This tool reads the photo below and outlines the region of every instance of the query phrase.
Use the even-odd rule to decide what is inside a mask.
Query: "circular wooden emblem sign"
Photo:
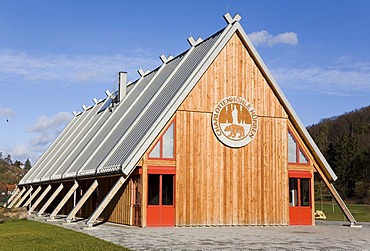
[[[212,127],[215,134],[218,139],[223,143],[228,146],[236,148],[242,147],[246,145],[252,141],[256,135],[258,128],[258,118],[255,110],[251,104],[245,99],[241,97],[237,96],[230,96],[223,99],[216,105],[214,110],[212,114]]]

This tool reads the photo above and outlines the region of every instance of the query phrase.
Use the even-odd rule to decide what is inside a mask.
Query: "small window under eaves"
[[[296,139],[292,132],[289,129],[288,131],[288,162],[290,163],[309,164],[309,160],[307,157],[307,156],[304,151],[299,144]]]
[[[174,127],[174,121],[172,121],[162,136],[158,140],[155,145],[152,149],[149,154],[149,158],[152,159],[174,159],[174,152],[175,146],[174,148],[175,139],[174,141],[175,136]]]

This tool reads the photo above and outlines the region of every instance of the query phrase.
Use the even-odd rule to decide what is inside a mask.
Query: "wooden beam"
[[[7,207],[8,208],[12,208],[14,205],[20,198],[26,190],[26,189],[24,186],[22,189],[12,201]]]
[[[47,208],[55,198],[62,190],[64,186],[63,187],[63,183],[61,183],[57,189],[56,189],[52,195],[39,211],[37,214],[39,216],[40,216],[44,213]]]
[[[350,223],[352,225],[356,225],[357,223],[354,217],[342,199],[332,183],[330,183],[329,189],[345,215],[347,219]]]
[[[32,206],[29,210],[28,213],[29,214],[33,212],[42,200],[47,194],[50,190],[51,189],[51,185],[49,184],[44,191]]]
[[[141,211],[140,215],[141,219],[141,227],[146,227],[147,211],[147,199],[148,193],[147,195],[148,187],[148,168],[147,164],[144,163],[142,167],[142,185],[141,190],[142,194],[141,199]]]
[[[92,227],[96,220],[100,215],[108,204],[119,190],[125,182],[127,180],[122,175],[117,181],[115,184],[104,198],[102,201],[89,218],[86,224],[91,227]]]
[[[16,196],[20,191],[19,187],[15,187],[17,188],[14,190],[12,195],[11,196],[3,206],[3,207],[7,207]]]
[[[41,190],[41,186],[37,186],[39,187],[35,190],[35,192],[31,194],[30,198],[23,204],[23,207],[27,207],[36,196]]]
[[[27,191],[22,197],[16,204],[14,207],[16,208],[20,207],[20,206],[31,192],[32,192],[33,188],[31,185],[30,187]]]
[[[75,180],[74,182],[74,185],[72,187],[67,193],[58,205],[54,210],[50,216],[50,218],[54,219],[54,218],[59,212],[72,195],[75,192],[79,185],[78,184]]]
[[[75,216],[79,209],[83,206],[86,201],[91,195],[96,188],[97,188],[98,184],[97,180],[95,180],[91,185],[84,195],[83,196],[78,202],[77,204],[68,215],[66,219],[67,222],[71,222],[71,220],[75,218]]]

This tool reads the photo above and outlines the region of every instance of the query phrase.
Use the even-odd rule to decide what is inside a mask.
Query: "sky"
[[[228,12],[233,16],[237,13],[242,17],[240,22],[267,66],[305,126],[317,123],[322,119],[338,115],[370,105],[370,2],[366,0],[328,0],[292,1],[288,0],[230,1],[223,0],[205,1],[198,0],[176,1],[90,1],[54,0],[13,1],[0,0],[0,152],[11,155],[13,161],[18,160],[23,162],[28,158],[34,163],[73,117],[72,111],[82,111],[81,105],[93,105],[93,98],[105,98],[105,90],[116,91],[119,71],[128,71],[128,80],[136,80],[139,76],[137,70],[152,70],[161,65],[159,57],[163,54],[175,56],[190,48],[187,40],[189,36],[206,38],[226,26],[223,15]]]

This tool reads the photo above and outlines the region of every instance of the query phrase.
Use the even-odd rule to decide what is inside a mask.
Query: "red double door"
[[[175,220],[175,169],[167,168],[148,168],[148,188],[147,221],[147,227],[166,226],[174,226]]]
[[[289,171],[289,201],[290,225],[312,225],[312,216],[313,218],[311,195],[311,180],[312,176],[310,172],[300,171]]]

